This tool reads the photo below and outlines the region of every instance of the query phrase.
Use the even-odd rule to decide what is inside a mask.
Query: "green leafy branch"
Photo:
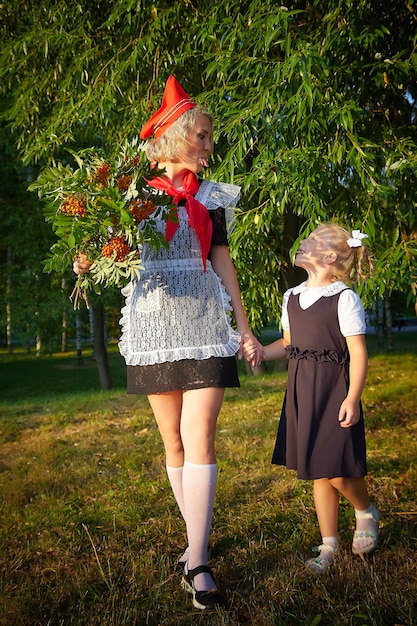
[[[156,217],[164,220],[175,219],[171,198],[158,193],[156,205],[154,195],[150,195],[147,181],[162,173],[149,165],[136,138],[131,142],[126,142],[115,157],[107,157],[102,150],[90,148],[77,152],[69,150],[71,164],[59,163],[44,169],[28,190],[36,192],[44,204],[44,215],[46,222],[50,223],[57,240],[51,247],[43,265],[45,273],[57,272],[61,274],[71,267],[75,258],[82,254],[92,263],[88,273],[78,277],[73,295],[75,307],[79,305],[81,295],[87,301],[89,291],[101,292],[100,287],[123,286],[134,278],[139,278],[143,268],[140,257],[141,246],[146,241],[156,250],[168,246],[164,233],[157,229]]]

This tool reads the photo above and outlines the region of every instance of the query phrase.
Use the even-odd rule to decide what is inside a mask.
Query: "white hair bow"
[[[348,245],[352,248],[353,247],[358,247],[362,246],[362,239],[369,237],[368,236],[368,235],[363,233],[362,234],[360,230],[353,230],[352,233],[352,237],[347,240]]]

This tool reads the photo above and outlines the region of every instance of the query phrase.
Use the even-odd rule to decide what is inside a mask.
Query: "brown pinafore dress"
[[[341,293],[321,298],[305,310],[300,307],[298,295],[291,294],[288,303],[288,314],[290,323],[291,345],[286,348],[288,362],[288,382],[280,419],[272,463],[296,470],[299,479],[312,479],[342,477],[361,477],[366,475],[366,448],[362,408],[359,422],[351,428],[342,428],[338,421],[339,408],[347,393],[349,382],[349,357],[346,341],[340,330],[338,320],[338,302]]]

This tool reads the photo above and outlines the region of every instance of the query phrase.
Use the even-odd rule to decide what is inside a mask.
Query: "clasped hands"
[[[258,341],[252,333],[246,333],[241,336],[241,343],[240,348],[238,354],[239,358],[243,358],[250,364],[252,368],[256,368],[263,360],[263,348],[262,344]]]

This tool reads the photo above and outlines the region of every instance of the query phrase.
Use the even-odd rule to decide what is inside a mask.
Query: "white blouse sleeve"
[[[348,289],[343,291],[340,295],[338,306],[338,311],[339,325],[342,335],[346,337],[366,333],[366,328],[365,313],[360,298],[354,291]]]
[[[284,293],[283,298],[282,307],[281,322],[281,326],[283,331],[289,331],[290,329],[288,314],[287,306],[288,304],[289,297],[292,291],[292,287]]]
[[[240,198],[241,187],[236,185],[205,180],[203,180],[195,197],[199,201],[206,206],[208,210],[214,210],[220,207],[224,208],[228,236],[233,231],[235,224],[235,208]]]

